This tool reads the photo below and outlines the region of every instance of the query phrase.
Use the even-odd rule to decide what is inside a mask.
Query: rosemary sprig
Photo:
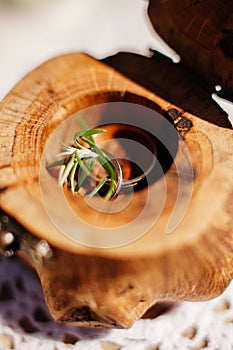
[[[75,189],[75,193],[77,193],[80,188],[83,184],[87,177],[86,173],[82,172],[80,176],[79,177],[79,181],[78,181],[76,186]],[[91,174],[91,169],[93,168],[95,161],[95,159],[93,158],[86,160],[86,168],[90,170],[89,171]]]
[[[101,164],[109,174],[110,176],[111,181],[110,184],[109,189],[105,197],[105,198],[109,200],[112,196],[115,190],[117,178],[117,173],[114,168],[108,160],[104,152],[93,142],[89,139],[83,136],[83,141],[84,141],[89,144],[89,145],[98,155],[99,161]]]
[[[49,168],[56,166],[63,165],[59,178],[59,186],[63,187],[66,182],[71,190],[72,194],[76,194],[84,183],[87,178],[89,177],[97,183],[96,187],[91,192],[88,197],[91,198],[99,192],[104,185],[108,184],[108,189],[105,195],[105,199],[109,200],[114,195],[116,187],[118,176],[117,170],[114,167],[108,157],[103,150],[96,145],[95,140],[93,136],[99,133],[105,132],[107,130],[99,129],[89,129],[85,122],[83,120],[79,120],[81,127],[82,125],[83,130],[75,133],[72,147],[61,143],[66,150],[57,155],[57,157],[66,157],[61,160],[51,163],[46,167]],[[95,162],[97,162],[105,169],[107,176],[100,179],[97,175],[93,175],[92,170],[94,166]],[[79,167],[82,171],[77,181],[76,173]],[[83,146],[87,143],[87,147]]]
[[[98,192],[108,180],[108,178],[106,177],[102,179],[99,183],[93,190],[89,195],[88,197],[90,198],[93,197],[97,192],[98,194]]]

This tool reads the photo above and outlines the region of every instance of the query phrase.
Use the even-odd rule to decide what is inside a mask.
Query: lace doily
[[[152,312],[148,313],[146,318],[138,320],[130,330],[104,330],[90,329],[58,324],[53,321],[46,306],[40,283],[35,272],[16,258],[8,258],[1,257],[0,262],[0,349],[33,350],[63,350],[67,349],[96,350],[157,350],[182,349],[197,350],[201,349],[222,350],[228,350],[233,349],[233,284],[219,297],[210,301],[202,302],[184,302],[158,308],[156,312],[160,316],[154,317]]]

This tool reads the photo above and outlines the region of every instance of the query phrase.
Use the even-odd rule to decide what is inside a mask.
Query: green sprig
[[[103,129],[89,129],[85,122],[81,118],[79,121],[83,129],[83,130],[75,133],[73,142],[73,146],[68,146],[62,143],[65,151],[56,155],[59,157],[65,157],[65,159],[54,162],[48,165],[47,168],[64,164],[59,179],[59,186],[63,187],[66,182],[71,190],[72,194],[76,194],[84,183],[87,178],[90,177],[96,181],[97,185],[91,192],[88,197],[90,198],[97,194],[105,184],[109,183],[109,187],[105,195],[105,199],[108,200],[112,198],[116,189],[118,174],[108,157],[103,150],[96,145],[94,135],[107,131]],[[101,179],[96,176],[91,172],[95,162],[98,162],[105,170],[108,175]],[[79,166],[82,172],[78,180],[75,179],[75,174]],[[83,143],[87,143],[88,147],[83,146]]]

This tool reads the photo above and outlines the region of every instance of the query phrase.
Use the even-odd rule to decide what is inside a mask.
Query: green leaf
[[[88,198],[92,198],[104,185],[109,179],[107,177],[103,179],[99,182],[99,183],[89,195]]]
[[[74,139],[75,141],[78,138],[80,138],[84,136],[88,137],[96,134],[106,132],[106,130],[102,129],[92,129],[88,130],[83,130],[76,133],[75,132]]]
[[[96,145],[86,138],[83,138],[83,140],[87,143],[98,153],[99,157],[99,161],[101,164],[105,169],[114,181],[115,180],[117,179],[117,173],[113,166],[112,167],[111,163],[103,151]]]
[[[90,175],[90,171],[86,166],[85,164],[79,156],[77,151],[76,150],[75,155],[80,166],[83,171],[86,175],[87,176],[89,176]]]
[[[59,182],[59,186],[62,187],[67,179],[68,176],[74,164],[75,152],[70,159],[65,167],[62,175]]]
[[[83,171],[78,179],[78,182],[75,188],[75,192],[77,192],[84,182],[88,175],[84,172]],[[90,173],[91,171],[91,170],[95,162],[95,158],[91,158],[86,161],[86,167],[89,171]]]
[[[83,130],[88,130],[89,128],[87,124],[84,119],[80,117],[81,118],[78,118],[79,123]],[[89,137],[89,139],[93,142],[95,142],[93,137],[92,136],[91,134]]]
[[[76,170],[78,165],[78,161],[77,160],[74,164],[70,173],[69,180],[70,178],[70,185],[72,193],[72,194],[76,194],[75,193],[74,178]]]
[[[109,189],[105,197],[105,199],[109,200],[113,195],[115,191],[118,174],[114,167],[113,167],[111,163],[103,151],[94,143],[87,138],[83,137],[83,139],[87,144],[88,142],[89,146],[93,148],[95,152],[99,155],[98,159],[100,163],[111,177],[111,181]]]
[[[64,159],[62,160],[56,161],[47,165],[46,168],[46,169],[50,169],[48,168],[59,166],[64,164]]]

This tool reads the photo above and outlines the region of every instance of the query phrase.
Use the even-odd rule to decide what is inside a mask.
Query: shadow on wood
[[[157,52],[154,52],[153,57],[150,58],[132,53],[126,53],[122,52],[110,57],[104,59],[103,62],[112,67],[124,75],[153,92],[157,95],[184,109],[184,110],[218,126],[226,128],[232,128],[231,124],[228,119],[227,115],[216,102],[212,99],[211,94],[215,92],[214,88],[210,85],[204,83],[202,79],[193,73],[181,63],[174,64],[172,60]]]

